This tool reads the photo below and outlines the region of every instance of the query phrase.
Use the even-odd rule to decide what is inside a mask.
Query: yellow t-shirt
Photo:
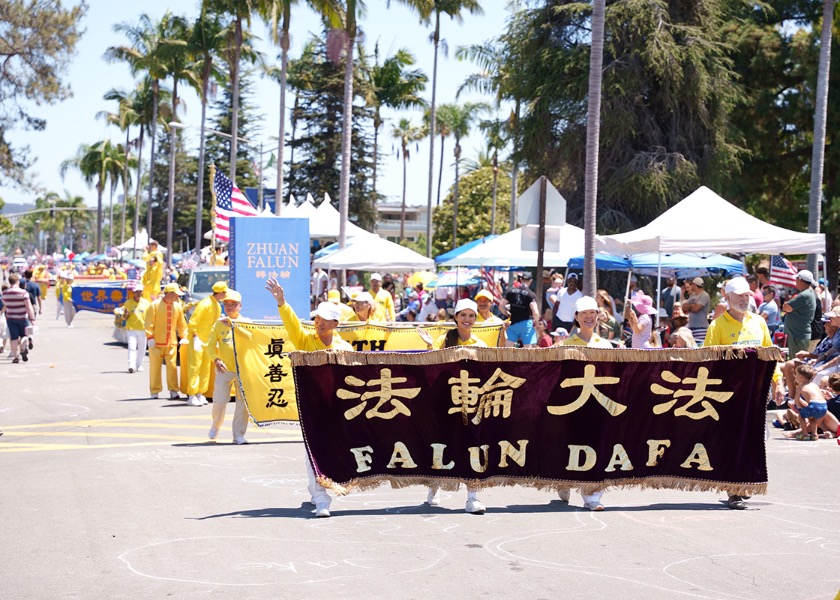
[[[146,299],[141,297],[140,301],[135,301],[133,297],[130,297],[123,306],[124,313],[123,314],[126,318],[126,322],[125,329],[133,331],[143,331],[145,328],[145,323],[146,315],[151,303]]]
[[[207,347],[212,361],[219,357],[223,362],[228,371],[235,371],[236,368],[233,345],[233,331],[231,326],[221,320],[217,320],[211,330],[208,338]],[[240,316],[235,322],[252,322],[248,318]]]
[[[393,298],[389,292],[382,288],[375,294],[372,294],[377,305],[376,314],[377,316],[377,320],[391,322],[395,321],[396,316]]]
[[[745,313],[742,322],[734,318],[726,311],[712,322],[707,331],[703,346],[756,346],[769,347],[773,345],[767,324],[762,316],[751,313]],[[775,383],[782,379],[782,374],[777,364],[772,379]]]
[[[486,319],[483,318],[480,313],[476,313],[476,318],[475,323],[483,323],[487,324],[496,323],[503,323],[504,321],[500,318],[492,313],[490,313],[488,318]]]
[[[303,331],[300,321],[291,306],[287,302],[282,307],[278,307],[278,312],[282,320],[290,342],[294,345],[295,349],[299,351],[314,351],[330,349],[352,351],[354,350],[351,344],[343,339],[336,333],[333,334],[333,338],[331,343],[328,347],[323,343],[316,333],[307,333]]]
[[[221,316],[221,305],[212,294],[198,302],[192,314],[188,323],[188,331],[191,337],[197,334],[202,342],[206,343],[209,337],[211,331]]]
[[[612,344],[607,340],[594,333],[588,343],[578,336],[576,332],[562,342],[564,346],[583,346],[597,348],[613,348]]]
[[[471,334],[470,338],[466,340],[462,340],[459,336],[457,340],[457,346],[489,347],[486,343],[478,338],[473,334]],[[433,347],[434,350],[439,350],[445,348],[446,334],[439,336],[434,342]]]

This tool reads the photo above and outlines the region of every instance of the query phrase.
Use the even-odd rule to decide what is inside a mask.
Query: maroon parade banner
[[[476,487],[519,485],[550,489],[579,488],[586,493],[607,487],[628,486],[727,491],[743,495],[766,493],[765,411],[772,374],[781,354],[778,348],[715,347],[692,350],[610,350],[558,346],[546,349],[462,348],[416,353],[295,352],[290,354],[306,448],[319,483],[339,493],[389,482],[394,486],[431,485],[454,490],[461,482]]]

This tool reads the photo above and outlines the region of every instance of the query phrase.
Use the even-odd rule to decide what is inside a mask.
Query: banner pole
[[[215,182],[216,166],[212,162],[209,168],[210,172],[210,189],[212,200],[212,205],[210,218],[211,220],[211,251],[210,260],[207,261],[212,265],[215,264],[215,260],[216,250],[215,246],[216,236],[216,227],[215,220],[216,216],[217,200],[215,189]]]

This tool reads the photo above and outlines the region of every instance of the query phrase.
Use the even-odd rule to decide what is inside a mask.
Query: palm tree
[[[127,62],[133,74],[143,73],[148,77],[152,93],[152,113],[150,121],[151,155],[150,164],[155,165],[155,154],[156,132],[160,99],[160,82],[168,76],[168,57],[171,45],[181,45],[187,43],[183,40],[171,39],[168,32],[171,13],[167,12],[160,21],[155,22],[146,14],[142,14],[138,25],[132,25],[126,22],[120,23],[114,26],[115,32],[124,34],[129,40],[129,45],[109,47],[103,56],[110,62],[121,60]],[[149,181],[147,204],[147,231],[152,232],[152,213],[151,209],[153,192],[154,178],[150,176]]]
[[[373,182],[373,194],[376,195],[378,156],[378,133],[383,123],[381,112],[382,107],[395,109],[422,108],[426,106],[426,102],[418,94],[424,90],[428,77],[419,69],[409,69],[415,62],[415,58],[408,49],[400,49],[392,56],[379,63],[379,46],[377,42],[374,51],[374,65],[365,72],[372,92],[366,100],[368,105],[373,107],[374,111],[373,123],[374,127]]]
[[[104,95],[104,99],[118,102],[118,109],[116,113],[110,113],[106,111],[101,111],[96,114],[96,118],[104,118],[107,123],[115,125],[122,131],[126,132],[125,151],[125,158],[123,162],[123,172],[121,176],[124,186],[124,190],[121,214],[121,235],[120,244],[124,242],[125,229],[126,207],[128,195],[128,166],[130,154],[130,127],[137,123],[138,115],[133,109],[131,93],[113,88]],[[110,244],[113,245],[113,239]]]
[[[197,69],[200,73],[200,83],[197,89],[201,104],[199,155],[196,200],[195,251],[200,251],[202,244],[203,194],[206,134],[205,136],[206,110],[209,97],[209,87],[211,78],[218,78],[222,76],[214,64],[215,58],[223,54],[225,47],[224,27],[220,19],[219,15],[202,9],[201,15],[196,19],[191,30],[190,49],[199,65]]]
[[[170,17],[168,25],[169,40],[177,40],[183,43],[172,43],[167,58],[167,70],[173,81],[172,94],[172,118],[173,122],[178,122],[178,87],[179,81],[186,81],[195,88],[200,88],[199,76],[196,71],[191,49],[188,42],[192,39],[193,34],[187,21],[182,17]],[[169,166],[168,181],[166,242],[167,250],[167,265],[171,267],[171,260],[173,249],[174,204],[175,186],[175,164],[177,144],[177,132],[175,127],[170,127]]]
[[[126,153],[125,147],[120,144],[114,145],[109,143],[104,151],[103,161],[106,174],[109,181],[109,188],[110,192],[109,203],[109,248],[113,247],[114,241],[113,197],[116,189],[119,183],[123,181],[124,189],[129,183],[122,178],[127,176],[129,158]]]
[[[339,232],[339,248],[344,248],[346,244],[346,227],[349,209],[350,165],[351,157],[353,91],[353,64],[354,48],[358,31],[358,17],[363,14],[365,7],[364,0],[343,0],[342,5],[343,10],[336,15],[331,11],[325,12],[325,17],[340,17],[340,33],[343,38],[345,69],[342,127],[342,153],[339,198],[340,227]]]
[[[495,234],[498,177],[499,167],[499,151],[504,149],[507,145],[507,141],[505,137],[505,131],[507,127],[507,122],[498,120],[490,120],[479,123],[479,127],[485,135],[488,147],[488,152],[491,156],[491,164],[493,171],[493,190],[491,216],[491,235]]]
[[[429,125],[430,137],[430,151],[427,204],[428,218],[426,235],[427,239],[427,256],[431,257],[432,251],[431,247],[432,241],[431,228],[433,175],[434,163],[434,134],[437,130],[436,123],[436,94],[438,51],[441,42],[440,33],[440,14],[445,14],[460,24],[463,20],[462,12],[466,10],[472,14],[479,15],[483,13],[478,0],[397,0],[417,11],[422,24],[429,25],[434,14],[434,31],[431,37],[434,48],[434,54]]]
[[[285,138],[286,91],[287,87],[288,59],[288,52],[290,45],[290,33],[291,7],[298,0],[263,0],[258,8],[259,12],[268,23],[273,41],[281,47],[280,87],[278,148],[277,153],[277,178],[275,196],[275,214],[280,216],[283,194],[283,162]],[[334,12],[336,5],[328,0],[306,0],[308,4],[316,11],[325,14]]]
[[[97,253],[102,253],[103,205],[103,194],[108,177],[108,171],[110,163],[111,145],[110,141],[106,140],[89,145],[82,144],[79,148],[75,157],[63,161],[60,166],[60,173],[63,178],[69,168],[73,167],[78,169],[86,183],[91,184],[95,182],[95,186],[97,193],[97,208],[96,249]]]
[[[453,197],[453,249],[457,247],[457,226],[459,183],[459,171],[462,149],[460,145],[460,140],[464,137],[468,136],[471,130],[472,126],[480,111],[487,110],[487,105],[483,103],[465,103],[463,106],[453,105],[452,118],[452,134],[455,139],[454,158],[455,156],[455,179]]]
[[[595,296],[597,288],[595,257],[595,246],[599,145],[600,117],[605,18],[605,0],[594,0],[593,7],[590,64],[588,91],[588,104],[585,181],[584,200],[585,204],[584,229],[585,238],[584,283],[584,293],[591,297]],[[542,291],[538,281],[537,294]]]
[[[400,148],[403,164],[403,178],[400,231],[400,242],[402,242],[405,236],[404,230],[405,226],[406,206],[407,164],[410,157],[410,152],[409,147],[412,142],[416,142],[424,138],[426,134],[424,127],[414,126],[409,119],[402,118],[397,126],[393,126],[392,133],[393,137],[400,140]]]
[[[436,206],[440,205],[442,178],[444,163],[444,153],[445,139],[452,134],[453,110],[454,105],[447,104],[443,104],[437,107],[436,114],[436,134],[440,136],[441,145],[440,152],[440,161],[437,190]],[[424,123],[429,129],[431,121],[431,111],[427,110],[424,115]]]
[[[809,233],[819,233],[821,222],[822,186],[824,168],[826,131],[827,108],[831,51],[833,16],[836,0],[824,0],[817,85],[815,104],[814,137],[812,152],[808,228]],[[813,273],[817,273],[817,255],[808,255],[808,267]]]

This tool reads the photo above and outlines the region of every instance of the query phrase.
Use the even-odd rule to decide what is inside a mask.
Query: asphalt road
[[[247,446],[233,446],[228,421],[218,444],[207,443],[211,407],[187,407],[184,402],[148,399],[148,372],[127,374],[126,349],[110,342],[112,317],[81,312],[72,330],[54,319],[55,299],[50,295],[29,362],[12,365],[7,354],[0,355],[0,516],[0,597],[9,599],[304,598],[517,598],[834,599],[840,589],[840,449],[835,440],[804,442],[786,440],[774,429],[767,446],[770,482],[768,495],[752,499],[750,511],[729,511],[721,494],[673,491],[609,490],[604,498],[606,512],[583,511],[579,494],[566,506],[551,494],[523,488],[495,488],[479,494],[489,510],[482,517],[463,513],[466,491],[444,494],[441,508],[424,506],[425,488],[377,489],[335,500],[332,519],[312,519],[306,488],[303,444],[297,427],[250,428]]]

